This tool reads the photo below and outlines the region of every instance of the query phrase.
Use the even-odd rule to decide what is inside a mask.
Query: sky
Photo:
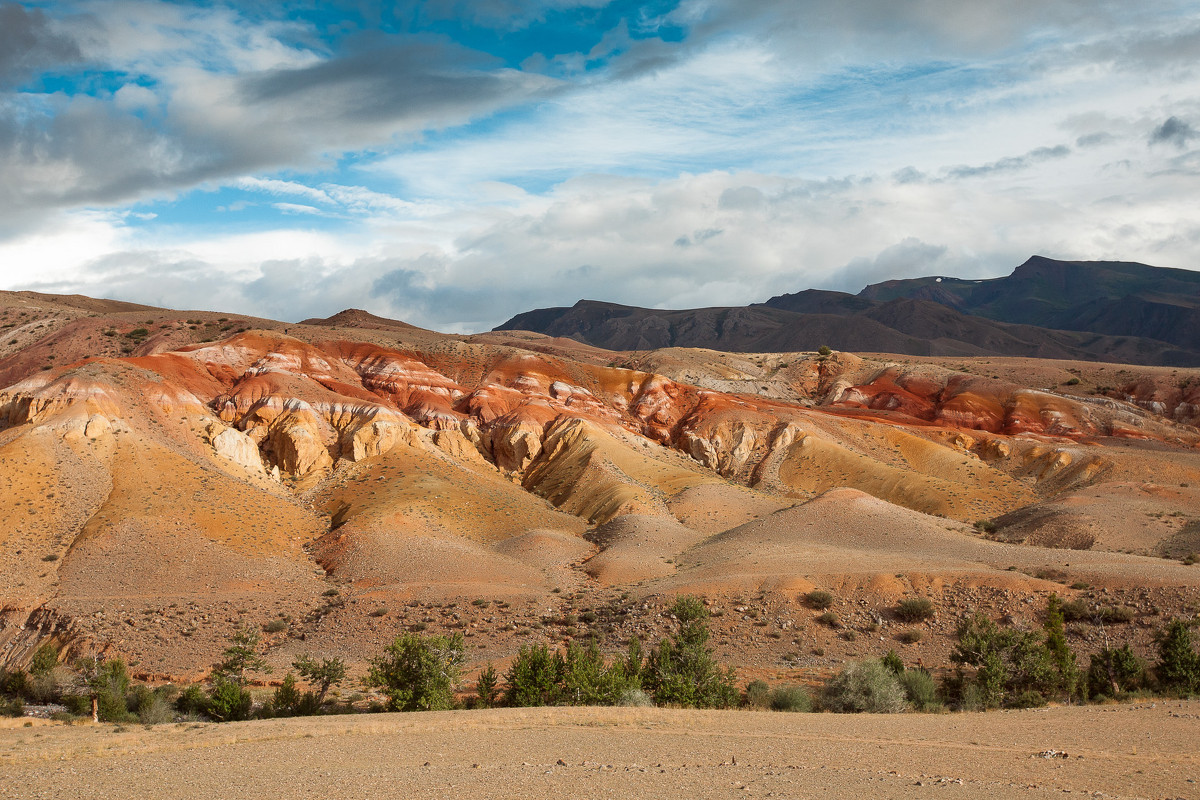
[[[475,0],[220,3],[143,0],[0,3],[0,288],[109,297],[180,309],[224,311],[294,321],[354,307],[448,333],[485,331],[522,311],[590,299],[661,308],[739,305],[809,288],[857,291],[878,280],[929,275],[981,278],[1005,275],[1033,254],[1073,260],[1125,260],[1200,270],[1200,0],[656,0]]]

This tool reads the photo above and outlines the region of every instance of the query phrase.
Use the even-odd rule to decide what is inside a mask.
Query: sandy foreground
[[[1158,701],[1132,705],[947,715],[849,715],[594,708],[525,709],[293,719],[230,724],[185,724],[115,730],[113,725],[9,727],[0,730],[0,798],[339,798],[690,798],[1043,797],[1200,798],[1200,702]]]

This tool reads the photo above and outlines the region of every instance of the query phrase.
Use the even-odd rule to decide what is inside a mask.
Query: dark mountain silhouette
[[[943,356],[1016,356],[1092,360],[1178,366],[1200,366],[1200,274],[1117,262],[1062,262],[1035,256],[1005,278],[977,281],[940,277],[893,281],[869,286],[857,295],[815,289],[784,295],[745,307],[661,310],[583,300],[570,307],[538,309],[515,316],[496,330],[529,330],[616,350],[697,347],[739,352],[812,350],[824,344],[840,350]]]
[[[976,281],[942,277],[890,281],[866,287],[857,298],[880,301],[908,298],[934,301],[965,313],[1005,322],[1031,325],[1048,328],[1154,339],[1192,350],[1200,349],[1200,273],[1185,270],[1160,268],[1132,262],[1066,262],[1035,255],[1004,278]]]

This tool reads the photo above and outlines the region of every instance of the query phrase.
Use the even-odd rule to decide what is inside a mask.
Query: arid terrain
[[[143,680],[202,678],[238,627],[265,626],[266,659],[278,669],[300,654],[345,658],[355,674],[401,631],[462,631],[470,650],[468,673],[490,661],[502,666],[523,644],[598,637],[611,652],[634,636],[653,643],[674,624],[665,611],[680,592],[702,595],[709,603],[716,655],[748,678],[813,682],[850,660],[897,649],[907,663],[944,667],[958,621],[977,610],[1018,627],[1035,626],[1051,591],[1096,611],[1068,627],[1073,647],[1085,655],[1112,641],[1148,654],[1153,630],[1200,607],[1200,568],[1187,563],[1200,544],[1200,372],[1179,368],[1008,358],[933,358],[833,352],[733,354],[687,348],[618,353],[523,331],[449,337],[353,310],[298,325],[205,312],[179,312],[76,297],[5,293],[0,294],[0,569],[0,662],[19,666],[47,639],[75,654],[120,655]],[[937,614],[914,624],[896,618],[894,605],[912,595],[930,598]],[[802,596],[813,588],[832,592],[837,625],[822,624]],[[1112,608],[1122,609],[1119,624],[1097,624]]]
[[[10,799],[139,797],[148,800],[206,800],[215,796],[283,800],[318,797],[625,798],[830,798],[1005,797],[1193,798],[1200,783],[1200,758],[1195,749],[1200,704],[1160,700],[1152,703],[967,714],[848,715],[606,708],[552,708],[308,718],[241,723],[169,725],[115,730],[112,725],[0,727],[0,795]]]

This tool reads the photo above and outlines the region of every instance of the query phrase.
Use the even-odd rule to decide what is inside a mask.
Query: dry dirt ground
[[[226,724],[184,724],[118,729],[111,725],[0,727],[0,798],[271,798],[573,798],[817,798],[1004,797],[1200,798],[1200,702],[1159,701],[1134,704],[985,713],[876,715],[791,714],[764,712],[702,712],[657,709],[551,708],[314,718]]]

